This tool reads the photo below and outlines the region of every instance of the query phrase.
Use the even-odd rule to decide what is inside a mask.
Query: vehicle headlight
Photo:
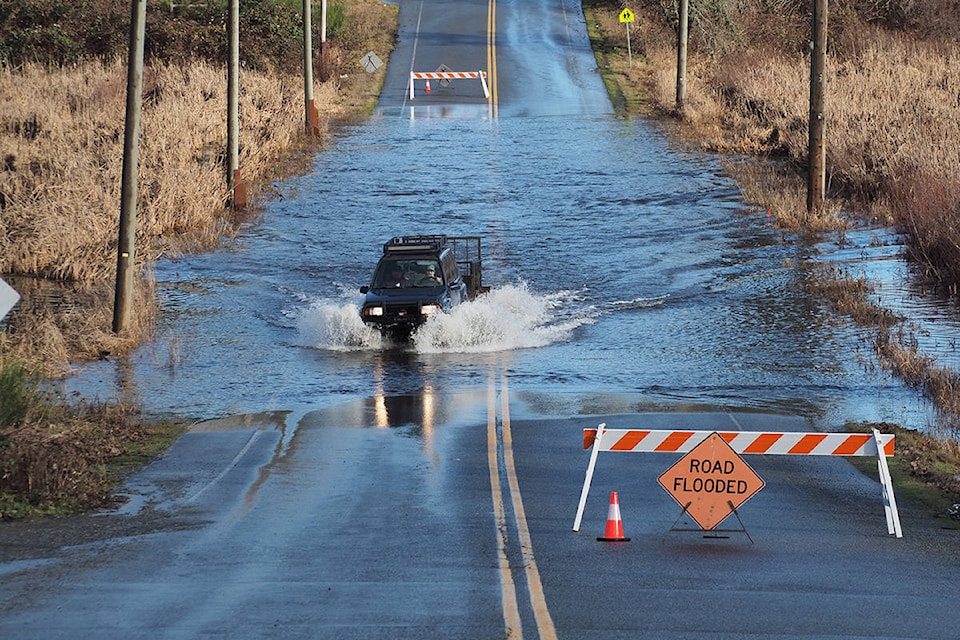
[[[426,305],[421,305],[420,309],[420,313],[425,316],[429,316],[441,310],[440,309],[439,305],[433,304],[428,304]]]
[[[384,308],[380,306],[373,306],[369,307],[365,307],[363,311],[363,316],[383,316],[384,312]]]

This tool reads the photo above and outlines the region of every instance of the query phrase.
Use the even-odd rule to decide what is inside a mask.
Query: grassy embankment
[[[726,164],[756,209],[802,240],[836,232],[841,242],[844,229],[863,222],[895,226],[905,233],[908,258],[922,267],[928,286],[944,295],[956,296],[960,272],[960,144],[960,28],[942,18],[937,3],[857,5],[830,9],[827,86],[828,202],[822,215],[811,218],[806,209],[805,175],[810,68],[808,46],[811,31],[808,5],[796,2],[718,2],[691,8],[686,100],[683,111],[676,110],[676,8],[650,1],[630,5],[637,17],[631,31],[632,66],[627,57],[626,27],[618,21],[621,2],[584,1],[589,31],[600,68],[615,105],[623,113],[662,117],[681,142],[741,159]],[[924,392],[941,412],[943,432],[934,437],[889,424],[882,428],[898,432],[898,455],[891,468],[901,487],[940,514],[960,499],[960,375],[919,353],[910,328],[892,313],[870,301],[871,285],[864,278],[813,264],[801,286],[870,333],[879,363]]]
[[[79,3],[46,3],[39,0],[10,0],[0,5],[0,122],[0,273],[24,296],[0,334],[0,517],[87,507],[105,499],[116,470],[159,450],[184,429],[176,423],[145,424],[134,405],[72,407],[42,391],[44,378],[67,370],[69,363],[124,353],[149,336],[156,311],[149,264],[159,258],[212,248],[227,239],[253,213],[228,210],[225,180],[226,46],[224,1],[212,0],[172,11],[168,0],[151,0],[148,4],[137,223],[137,281],[135,326],[122,337],[111,332],[126,91],[125,53],[130,3],[122,0],[95,0]],[[278,175],[298,170],[297,159],[323,142],[304,135],[300,0],[267,0],[243,5],[241,16],[240,169],[258,197]],[[320,37],[315,33],[315,97],[323,122],[369,113],[375,103],[384,71],[368,75],[359,62],[371,50],[386,60],[393,47],[397,7],[373,0],[336,0],[328,4],[328,53],[320,58]]]

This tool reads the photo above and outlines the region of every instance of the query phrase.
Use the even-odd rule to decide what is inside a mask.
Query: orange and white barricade
[[[850,433],[830,433],[674,430],[608,429],[604,422],[595,429],[584,429],[583,438],[584,449],[592,448],[573,531],[578,531],[599,452],[652,452],[687,453],[714,433],[718,433],[737,454],[843,456],[877,456],[879,477],[882,487],[888,533],[900,538],[902,533],[892,482],[886,458],[894,455],[895,435],[883,434],[874,428],[872,434]]]
[[[430,80],[478,79],[480,79],[484,94],[484,97],[489,99],[490,95],[486,80],[487,74],[484,70],[474,71],[459,72],[453,71],[417,72],[411,72],[410,77],[410,87],[409,96],[411,100],[415,99],[415,92],[414,88],[415,80],[425,80],[428,88]]]

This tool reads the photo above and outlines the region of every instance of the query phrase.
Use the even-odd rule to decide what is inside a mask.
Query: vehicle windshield
[[[374,278],[372,288],[414,288],[435,287],[443,285],[443,278],[437,261],[430,259],[398,259],[396,260],[383,260],[380,265]]]

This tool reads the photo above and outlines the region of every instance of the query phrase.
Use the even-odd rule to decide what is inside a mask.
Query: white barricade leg
[[[413,100],[415,96],[414,95],[414,74],[415,73],[411,72],[410,77],[410,85],[409,96],[410,100]]]
[[[605,427],[605,423],[601,423],[598,427],[596,437],[585,477],[574,525],[572,530],[578,533],[580,525],[596,462],[603,433]]]
[[[486,81],[486,73],[481,70],[477,72],[481,81],[484,94],[485,98],[489,99],[490,95]]]
[[[873,432],[878,451],[878,465],[880,480],[883,490],[884,506],[888,529],[888,534],[894,535],[898,538],[902,538],[902,531],[891,478],[879,430],[874,427]]]

